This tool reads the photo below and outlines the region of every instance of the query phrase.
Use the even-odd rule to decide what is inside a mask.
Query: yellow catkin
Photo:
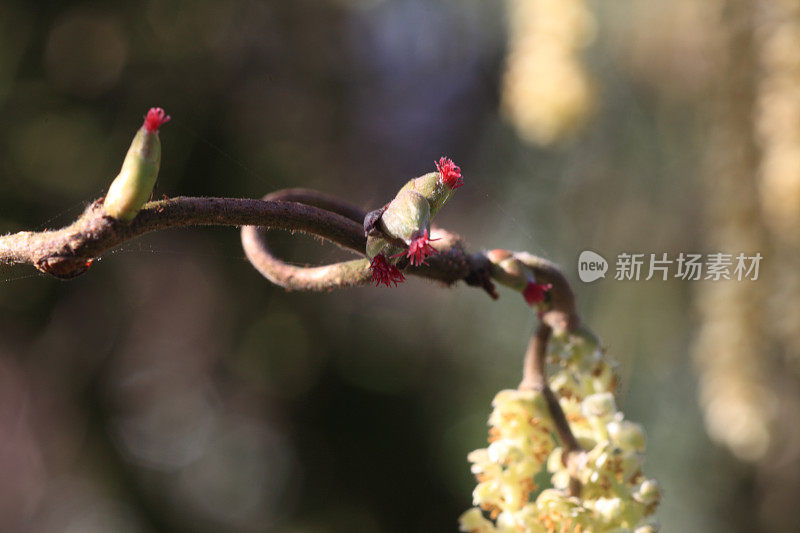
[[[773,269],[769,272],[777,288],[770,299],[769,316],[787,357],[796,370],[800,370],[800,263],[800,0],[762,0],[759,7],[755,37],[758,48],[759,76],[756,115],[756,139],[761,151],[761,162],[758,175],[763,218],[771,236]]]
[[[572,135],[585,123],[594,107],[594,92],[593,85],[580,58],[580,52],[594,39],[595,23],[583,0],[507,0],[509,28],[509,42],[505,73],[502,86],[502,110],[522,138],[537,145],[549,145]]]
[[[770,287],[766,315],[769,333],[780,364],[789,371],[780,370],[772,385],[779,396],[777,423],[772,432],[775,445],[760,466],[761,480],[760,516],[763,529],[772,531],[791,530],[797,526],[789,517],[796,504],[800,483],[800,424],[800,303],[800,0],[756,0],[755,33],[758,72],[755,138],[761,153],[758,181],[763,220],[769,234],[771,247],[765,272]]]
[[[776,399],[770,388],[771,365],[763,323],[764,295],[763,283],[734,281],[705,281],[700,287],[698,298],[701,325],[694,349],[694,355],[699,374],[700,397],[709,433],[713,439],[727,446],[741,459],[756,460],[763,458],[771,445],[771,425]],[[705,183],[707,244],[710,252],[747,253],[764,252],[765,241],[755,180],[759,157],[752,141],[754,55],[752,37],[752,3],[735,0],[715,3],[718,9],[710,11],[709,31],[714,32],[718,70],[709,100],[712,104],[711,131],[706,153],[709,157]]]

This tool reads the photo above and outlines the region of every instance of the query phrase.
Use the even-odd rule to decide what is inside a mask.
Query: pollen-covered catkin
[[[764,221],[769,232],[773,253],[771,274],[776,286],[780,287],[768,300],[768,312],[777,336],[781,339],[788,362],[800,375],[800,308],[797,304],[800,299],[800,212],[800,0],[763,0],[763,9],[758,10],[756,17],[755,43],[758,49],[757,60],[761,74],[757,86],[756,125],[756,141],[761,151],[761,159],[758,171],[758,184]]]
[[[612,392],[616,382],[611,362],[599,347],[594,336],[577,333],[557,335],[551,342],[548,358],[557,369],[548,381],[567,417],[573,434],[587,451],[576,472],[569,472],[562,459],[562,449],[553,438],[554,428],[543,393],[532,390],[503,390],[495,396],[489,422],[489,446],[470,453],[468,459],[478,482],[473,494],[473,508],[461,515],[459,523],[461,531],[472,533],[501,533],[571,531],[592,532],[628,531],[638,533],[657,531],[658,526],[652,517],[662,497],[658,482],[643,475],[645,437],[642,427],[625,419],[618,409]],[[577,476],[582,486],[580,498],[568,495],[571,474]],[[534,480],[549,474],[552,488],[538,487]]]
[[[700,398],[706,426],[712,439],[726,446],[741,459],[756,461],[765,456],[771,445],[776,396],[770,384],[773,378],[767,338],[761,318],[764,313],[766,294],[763,285],[732,280],[705,281],[700,286],[697,300],[701,324],[693,351],[699,377]],[[710,249],[754,253],[762,250],[766,241],[760,210],[757,185],[758,153],[752,142],[754,107],[753,73],[755,69],[752,34],[752,8],[749,4],[731,0],[719,4],[716,12],[709,12],[708,29],[717,45],[714,98],[709,99],[713,107],[712,131],[706,147],[705,200],[707,243]]]
[[[537,145],[549,145],[570,136],[581,128],[593,111],[595,102],[593,85],[579,54],[594,39],[595,21],[583,0],[506,0],[509,29],[509,41],[505,72],[502,84],[502,110],[522,138]]]

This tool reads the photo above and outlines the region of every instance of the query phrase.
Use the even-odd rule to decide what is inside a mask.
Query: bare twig
[[[84,273],[94,259],[125,242],[148,232],[174,227],[213,225],[229,225],[260,224],[271,228],[311,233],[358,253],[363,251],[365,243],[360,224],[339,214],[315,207],[297,203],[242,199],[177,197],[170,199],[148,203],[130,224],[105,216],[101,199],[92,203],[75,223],[60,230],[39,232],[22,232],[0,237],[0,263],[21,263],[32,264],[42,271],[61,278],[70,278]]]
[[[575,470],[572,466],[579,460],[583,450],[572,432],[567,419],[558,399],[549,386],[547,380],[545,366],[547,346],[552,334],[552,328],[543,321],[531,337],[525,356],[523,370],[523,380],[519,386],[521,390],[535,390],[541,392],[545,399],[560,443],[563,449],[563,457],[564,465],[568,467],[571,473]],[[580,482],[573,474],[570,478],[569,492],[572,496],[580,496],[581,486]]]
[[[342,262],[319,267],[299,267],[286,263],[272,254],[267,243],[267,228],[260,226],[244,226],[241,233],[242,243],[247,257],[259,272],[273,282],[289,290],[328,290],[366,284],[370,282],[369,260],[364,259]],[[428,259],[428,265],[408,268],[409,273],[450,284],[486,273],[488,265],[483,254],[468,255],[462,241],[457,235],[435,227],[432,237],[438,239],[434,244],[440,253]],[[263,198],[267,201],[295,202],[327,209],[356,221],[366,216],[366,212],[335,197],[305,189],[290,189],[271,193]],[[359,229],[359,234],[363,239],[363,229]]]
[[[264,229],[278,229],[311,233],[363,256],[366,242],[362,225],[364,210],[336,197],[308,189],[289,189],[268,194],[263,200],[179,197],[148,203],[130,224],[105,216],[101,200],[94,201],[73,224],[62,229],[39,232],[21,232],[0,237],[0,263],[32,264],[42,271],[63,279],[71,278],[84,273],[95,259],[127,241],[149,232],[174,227],[213,225],[245,226],[242,237],[248,257],[265,276],[288,289],[307,290],[322,290],[368,283],[364,259],[319,267],[294,267],[274,257],[265,244]],[[459,236],[435,227],[432,232],[439,254],[428,259],[428,265],[407,269],[409,273],[450,284],[463,280],[468,284],[482,288],[493,297],[497,296],[489,275],[490,265],[484,253],[469,254]],[[521,259],[530,265],[542,280],[553,285],[553,309],[542,316],[554,317],[551,322],[572,322],[574,299],[566,281],[556,266],[528,254],[522,254]]]
[[[524,360],[523,380],[519,388],[540,390],[544,396],[560,442],[564,450],[565,466],[570,466],[581,457],[583,450],[571,430],[565,414],[547,381],[545,366],[547,346],[553,331],[571,331],[578,327],[580,321],[576,310],[574,293],[560,268],[550,261],[522,252],[513,255],[534,272],[538,282],[551,285],[549,308],[541,313],[542,322],[531,339]],[[364,259],[319,267],[297,267],[286,263],[272,255],[268,247],[264,229],[251,226],[242,228],[242,243],[249,259],[260,272],[271,281],[291,290],[323,290],[369,283],[368,261]],[[493,298],[497,297],[490,279],[488,261],[484,254],[468,255],[459,236],[437,229],[434,235],[440,239],[436,243],[439,254],[429,259],[431,265],[411,272],[451,283],[462,279],[473,285],[483,287]],[[293,201],[330,209],[356,220],[362,219],[367,214],[339,199],[302,189],[291,189],[264,196],[265,200]],[[579,496],[581,489],[581,483],[572,475],[569,488],[570,495]]]
[[[367,211],[336,196],[311,189],[301,188],[290,188],[276,191],[266,195],[261,199],[267,201],[278,201],[299,203],[316,207],[332,212],[352,220],[362,226]]]
[[[575,304],[575,296],[568,281],[558,265],[552,262],[525,252],[517,252],[513,256],[530,268],[534,273],[538,282],[551,285],[549,308],[542,313],[541,320],[558,332],[575,330],[580,325],[580,321]]]
[[[363,228],[364,210],[336,197],[305,189],[288,189],[268,194],[263,200],[179,197],[148,203],[130,223],[113,219],[104,213],[102,199],[93,202],[73,224],[62,229],[39,232],[21,232],[0,237],[0,264],[26,263],[62,279],[72,278],[85,272],[96,258],[127,241],[149,232],[174,227],[214,225],[243,226],[241,238],[247,257],[260,272],[271,281],[289,290],[326,290],[370,283],[369,261],[364,257],[366,242]],[[557,398],[547,384],[544,364],[548,341],[553,331],[573,331],[579,324],[573,293],[565,276],[555,264],[527,253],[515,253],[516,257],[533,271],[538,282],[552,285],[548,307],[541,313],[542,323],[532,338],[525,357],[524,376],[520,387],[540,390],[545,396],[567,462],[579,456],[582,449],[572,433]],[[450,284],[460,281],[482,288],[493,298],[497,296],[491,277],[491,265],[485,253],[469,254],[460,236],[435,227],[431,232],[438,254],[428,258],[428,265],[408,269],[409,273]],[[323,238],[360,255],[360,259],[316,267],[299,267],[291,265],[274,256],[267,245],[265,235],[268,228],[306,232]],[[572,494],[580,493],[580,484],[573,478],[570,488]]]

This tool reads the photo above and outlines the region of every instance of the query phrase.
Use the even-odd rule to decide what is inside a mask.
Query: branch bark
[[[127,241],[153,231],[175,227],[218,225],[242,226],[241,238],[245,253],[256,269],[271,281],[289,290],[327,290],[370,283],[369,261],[364,257],[366,242],[363,228],[364,210],[333,196],[307,189],[288,189],[269,194],[261,200],[245,199],[179,197],[148,203],[130,223],[106,216],[101,199],[93,202],[73,224],[59,230],[36,232],[21,232],[0,237],[0,264],[24,263],[62,279],[69,279],[86,272],[94,260]],[[565,276],[555,264],[522,251],[513,255],[534,271],[537,282],[552,284],[549,307],[541,313],[542,322],[530,342],[525,358],[523,380],[520,387],[538,390],[544,394],[567,462],[579,457],[583,451],[572,433],[556,396],[548,386],[545,371],[545,359],[548,343],[553,331],[573,331],[580,323],[576,310],[574,294]],[[428,258],[428,265],[407,269],[408,273],[451,284],[460,280],[483,289],[493,298],[497,297],[491,278],[491,264],[485,253],[469,254],[460,236],[439,228],[432,228],[432,236],[438,254]],[[288,264],[272,254],[266,240],[266,231],[272,229],[307,232],[361,255],[360,259],[316,267],[299,267]],[[569,490],[574,496],[580,493],[580,483],[573,478]]]
[[[575,464],[582,456],[584,451],[572,432],[565,414],[556,396],[548,384],[546,374],[546,360],[547,348],[553,329],[543,321],[532,336],[526,351],[523,368],[523,380],[519,386],[521,390],[535,390],[541,392],[544,397],[560,443],[563,450],[562,457],[565,465],[573,472]],[[581,483],[575,476],[571,474],[569,489],[570,495],[578,497],[581,491]]]
[[[331,211],[299,203],[244,199],[176,197],[147,204],[130,224],[111,218],[104,213],[101,200],[94,201],[74,223],[60,230],[37,232],[21,232],[0,237],[0,263],[12,264],[21,263],[31,264],[42,271],[63,279],[71,278],[84,273],[96,258],[127,241],[149,232],[174,227],[213,225],[241,226],[247,224],[259,224],[275,229],[305,232],[316,235],[358,253],[362,253],[366,242],[360,225],[351,219]]]
[[[74,223],[62,229],[39,232],[21,232],[0,237],[0,264],[31,264],[41,271],[63,279],[73,278],[87,271],[95,259],[126,242],[152,231],[176,227],[215,225],[242,226],[242,240],[247,255],[257,269],[269,279],[289,290],[323,290],[369,283],[366,260],[362,259],[318,267],[296,267],[278,259],[269,251],[264,232],[269,229],[307,232],[330,241],[363,257],[366,241],[363,230],[364,210],[334,196],[307,189],[287,189],[269,194],[261,200],[245,199],[177,197],[148,203],[130,223],[111,218],[104,213],[101,198],[92,203]],[[408,273],[452,285],[460,280],[484,290],[493,298],[498,298],[490,276],[491,266],[484,252],[468,254],[464,242],[458,235],[439,228],[433,228],[434,246],[440,253],[427,259],[429,264],[406,269]],[[558,267],[545,260],[522,252],[520,259],[530,266],[543,282],[552,284],[552,307],[541,316],[555,327],[577,324],[572,291]]]
[[[371,277],[367,258],[317,267],[298,267],[281,260],[271,252],[267,239],[268,226],[243,226],[241,233],[242,245],[249,260],[259,272],[272,282],[290,290],[327,290],[369,284]],[[428,265],[407,268],[407,273],[451,284],[464,280],[469,283],[470,276],[480,277],[489,267],[483,254],[468,255],[461,237],[439,228],[433,228],[432,233],[439,254],[428,258]],[[295,202],[326,209],[359,223],[358,232],[364,243],[359,250],[362,256],[366,245],[362,224],[367,212],[335,197],[307,189],[288,189],[269,194],[262,199],[268,201]]]

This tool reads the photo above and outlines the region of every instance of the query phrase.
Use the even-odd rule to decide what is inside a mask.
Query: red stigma
[[[411,265],[416,266],[423,264],[427,264],[424,259],[431,255],[437,254],[439,252],[429,243],[438,239],[430,239],[427,228],[423,234],[414,238],[410,244],[406,252],[398,254],[392,257],[397,257],[405,255],[409,258]]]
[[[157,132],[162,125],[171,120],[171,117],[165,114],[165,111],[161,108],[151,108],[145,116],[144,125],[147,131],[152,133]]]
[[[529,282],[523,292],[523,296],[526,302],[529,306],[533,306],[544,301],[547,293],[552,288],[552,284],[538,284],[534,282]]]
[[[377,254],[370,263],[370,268],[372,271],[372,281],[375,282],[377,288],[382,283],[387,287],[392,286],[389,284],[394,284],[394,286],[405,281],[405,278],[398,268],[387,261],[385,257],[381,254]]]
[[[437,169],[440,174],[442,181],[452,189],[456,189],[464,185],[460,167],[454,164],[452,160],[443,156],[438,163],[435,163]]]

